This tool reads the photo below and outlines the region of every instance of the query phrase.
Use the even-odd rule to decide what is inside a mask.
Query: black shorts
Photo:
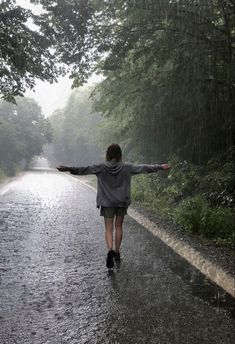
[[[100,216],[103,216],[105,218],[114,218],[115,214],[117,216],[125,216],[127,213],[127,207],[101,207],[100,214]]]

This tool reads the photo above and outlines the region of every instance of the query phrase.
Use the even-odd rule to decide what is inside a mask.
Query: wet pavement
[[[121,263],[112,270],[108,271],[105,266],[106,249],[103,232],[103,220],[95,206],[95,193],[70,175],[59,173],[45,169],[29,172],[0,188],[0,344],[83,344],[88,343],[95,344],[182,343],[187,344],[202,343],[233,343],[235,322],[234,301],[228,294],[205,278],[202,274],[131,218],[127,217],[125,223]]]

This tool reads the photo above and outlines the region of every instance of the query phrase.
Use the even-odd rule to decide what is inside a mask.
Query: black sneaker
[[[115,261],[120,262],[121,260],[120,256],[120,252],[116,253],[115,251],[115,256],[114,257]]]
[[[114,264],[113,257],[114,259],[115,253],[113,250],[110,250],[107,255],[106,264],[107,268],[113,268]]]

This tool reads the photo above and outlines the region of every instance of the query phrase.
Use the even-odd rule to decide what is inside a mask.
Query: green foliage
[[[93,58],[92,53],[88,54],[91,49],[88,26],[93,12],[89,1],[65,1],[31,0],[30,3],[41,4],[42,10],[40,14],[34,14],[32,10],[26,9],[17,4],[16,0],[2,0],[0,6],[0,88],[0,92],[5,100],[14,102],[16,96],[22,96],[27,88],[33,88],[35,84],[35,79],[45,80],[51,82],[55,81],[59,74],[69,73],[70,77],[74,79],[74,85],[78,85],[81,82],[88,76],[89,66]]]
[[[229,154],[226,152],[219,157],[209,160],[205,166],[198,166],[186,161],[180,161],[180,158],[175,157],[170,160],[172,167],[168,177],[170,183],[177,187],[178,191],[175,196],[175,202],[179,201],[184,198],[193,195],[201,194],[212,206],[224,206],[233,207],[235,203],[234,192],[234,170],[235,166],[233,160]]]
[[[82,0],[78,1],[30,0],[41,5],[44,12],[36,16],[29,10],[23,9],[12,0],[1,2],[1,72],[2,82],[0,86],[4,99],[12,99],[15,95],[24,93],[25,87],[33,87],[35,77],[45,80],[53,81],[59,73],[69,73],[74,82],[74,86],[78,86],[85,81],[90,74],[95,71],[104,75],[105,79],[97,89],[96,109],[105,116],[102,128],[110,128],[109,123],[115,126],[114,135],[123,145],[129,157],[154,161],[163,160],[175,153],[196,164],[203,165],[214,156],[234,145],[235,127],[233,116],[235,112],[235,69],[233,68],[235,59],[234,38],[234,1],[208,0],[184,1],[173,0],[117,1]],[[38,29],[32,29],[28,24],[31,19]]]
[[[113,38],[109,53],[98,66],[107,78],[97,87],[98,98],[96,109],[104,114],[108,121],[114,121],[118,123],[119,141],[128,147],[127,151],[132,154],[138,152],[140,161],[142,156],[153,161],[163,160],[172,154],[176,153],[185,159],[201,165],[206,163],[213,155],[226,150],[234,143],[235,131],[233,116],[235,108],[234,68],[235,52],[232,46],[234,27],[234,6],[233,2],[205,1],[199,0],[195,2],[163,1],[162,0],[140,2],[117,2],[116,5],[105,2],[101,10],[106,14],[100,14],[106,17],[105,25],[101,20],[101,37],[99,42],[109,34]],[[100,47],[107,48],[107,43]],[[223,50],[223,55],[217,52]]]
[[[202,235],[208,238],[219,239],[226,240],[234,238],[235,224],[235,214],[233,210],[228,208],[220,207],[213,208],[209,206],[208,202],[200,196],[196,197],[193,197],[186,199],[175,209],[174,214],[175,220],[177,224],[181,225],[184,229],[193,233]]]
[[[235,173],[234,175],[235,167],[235,162],[231,154],[233,150],[232,147],[226,154],[224,153],[209,161],[204,172],[204,177],[201,181],[200,186],[200,192],[214,205],[221,205],[230,207],[234,206],[235,202],[234,186],[235,184]]]
[[[197,233],[203,232],[204,227],[207,225],[208,219],[209,208],[207,204],[203,199],[194,197],[196,198],[190,198],[183,201],[179,207],[175,211],[175,217],[176,223],[180,224],[183,228],[189,231],[195,233],[199,234]]]
[[[169,186],[168,180],[164,178],[158,174],[153,174],[149,175],[139,175],[134,177],[132,181],[132,200],[135,202],[139,202],[146,206],[150,208],[154,211],[158,213],[158,215],[166,217],[170,219],[171,217],[171,209],[174,203],[174,199],[173,194],[174,196],[176,191],[174,185]]]
[[[175,156],[169,160],[172,166],[168,177],[170,181],[171,185],[177,186],[177,191],[174,197],[175,201],[179,201],[184,197],[192,194],[193,193],[197,192],[199,185],[201,181],[201,168],[198,166],[196,166],[185,160],[181,160]]]
[[[163,178],[163,175],[144,175],[138,176],[133,179],[132,190],[132,197],[134,201],[140,202],[154,211],[161,217],[163,217],[179,225],[185,230],[214,240],[219,244],[234,245],[235,216],[234,207],[235,202],[234,195],[234,185],[233,162],[228,163],[223,155],[219,168],[216,162],[211,160],[204,168],[193,165],[176,157],[171,159],[172,168],[167,178]],[[231,158],[227,155],[227,159]],[[216,174],[217,179],[214,178]]]
[[[50,122],[54,132],[53,141],[49,149],[47,149],[47,154],[49,159],[53,165],[57,164],[82,165],[92,164],[99,161],[100,159],[101,152],[97,145],[96,139],[97,133],[97,127],[100,121],[100,116],[96,113],[92,113],[92,102],[89,98],[91,90],[88,88],[78,89],[73,91],[64,109],[56,110],[50,118]]]
[[[44,118],[38,105],[34,100],[27,98],[17,98],[17,106],[3,101],[0,104],[0,167],[6,175],[14,175],[17,166],[24,160],[26,165],[28,164],[32,157],[41,153],[43,145],[52,139],[52,133],[50,125],[47,119]]]
[[[0,5],[1,18],[0,31],[0,44],[1,48],[0,61],[0,73],[1,77],[0,82],[0,90],[5,100],[14,101],[15,96],[22,96],[27,87],[32,88],[35,83],[34,79],[37,77],[43,80],[53,81],[55,72],[54,67],[54,60],[52,52],[50,50],[51,43],[47,37],[38,31],[29,29],[28,22],[30,19],[35,23],[39,20],[38,16],[33,15],[31,11],[16,5],[15,1],[11,0],[9,1],[2,1]]]

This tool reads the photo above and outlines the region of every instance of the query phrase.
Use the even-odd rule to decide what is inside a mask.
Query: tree
[[[33,156],[41,154],[44,145],[52,140],[52,131],[48,120],[44,118],[41,112],[41,109],[33,99],[27,98],[17,98],[17,106],[3,101],[0,104],[0,166],[6,174],[14,175],[15,169],[20,162],[24,160],[27,166]]]
[[[107,79],[97,88],[98,94],[97,109],[119,126],[119,140],[124,142],[127,147],[140,156],[153,160],[162,159],[177,151],[182,157],[202,165],[213,155],[226,150],[235,143],[235,124],[234,120],[235,106],[235,74],[234,19],[235,5],[233,0],[153,0],[138,1],[64,0],[32,0],[33,3],[40,3],[45,12],[38,16],[33,15],[31,11],[16,10],[15,1],[3,2],[3,43],[12,40],[14,21],[19,24],[19,35],[15,35],[18,46],[22,46],[22,38],[27,43],[27,47],[34,47],[33,52],[26,49],[28,61],[33,61],[35,49],[44,63],[37,59],[34,65],[39,74],[26,68],[22,71],[21,67],[14,63],[16,55],[21,56],[20,49],[13,49],[7,44],[3,45],[2,58],[5,64],[3,75],[10,73],[13,78],[6,90],[2,87],[6,100],[22,91],[22,80],[27,77],[26,85],[32,87],[35,75],[44,79],[51,74],[51,81],[58,73],[69,72],[74,81],[73,85],[77,86],[84,82],[93,71],[102,72]],[[28,28],[27,21],[31,17],[39,30],[33,31]],[[39,37],[34,46],[32,40],[33,35]],[[43,41],[45,46],[37,50]],[[8,19],[9,32],[5,27]],[[26,30],[28,34],[24,39]]]
[[[193,1],[158,1],[130,2],[120,1],[112,13],[112,6],[109,2],[104,15],[114,19],[105,21],[112,24],[107,25],[106,29],[112,37],[112,41],[108,56],[100,63],[100,67],[107,79],[98,86],[97,91],[100,95],[96,110],[103,112],[107,119],[114,118],[119,118],[119,126],[125,134],[119,137],[125,144],[126,136],[129,142],[128,146],[138,152],[140,157],[146,157],[153,160],[164,159],[171,154],[177,152],[184,158],[203,165],[211,157],[221,151],[226,151],[234,144],[235,134],[234,118],[235,108],[235,73],[231,68],[235,63],[235,49],[232,43],[234,35],[234,3],[230,1],[210,0],[206,1],[197,0]]]
[[[100,160],[101,151],[97,146],[96,138],[97,134],[97,127],[100,121],[100,115],[97,113],[92,113],[92,102],[89,98],[91,90],[88,88],[78,89],[73,91],[64,109],[56,110],[50,118],[50,122],[54,132],[53,141],[49,149],[47,147],[47,153],[50,160],[53,164],[57,163],[62,164],[76,164],[83,165],[92,164]]]
[[[0,7],[0,75],[1,79],[0,84],[0,91],[4,99],[10,101],[14,101],[15,96],[22,96],[27,88],[33,88],[35,84],[35,78],[51,82],[55,81],[59,74],[70,73],[71,78],[75,78],[78,73],[82,70],[86,76],[87,64],[86,60],[87,52],[86,39],[88,32],[87,24],[91,17],[91,9],[88,1],[42,1],[32,0],[31,3],[41,3],[44,11],[39,15],[35,15],[31,10],[27,10],[17,5],[15,0],[6,0],[1,2]],[[77,84],[76,79],[73,83]],[[84,76],[79,79],[83,80]]]

